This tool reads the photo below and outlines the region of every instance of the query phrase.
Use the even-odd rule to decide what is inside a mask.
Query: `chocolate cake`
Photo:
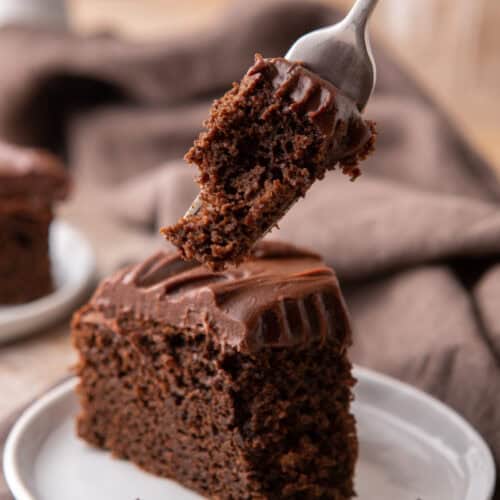
[[[72,337],[80,356],[77,371],[80,381],[77,391],[82,406],[77,422],[78,435],[93,445],[109,450],[116,456],[130,460],[149,472],[177,481],[207,497],[221,499],[321,499],[344,500],[353,497],[353,475],[357,452],[355,422],[350,410],[353,381],[347,350],[351,337],[348,317],[335,273],[313,254],[282,243],[258,243],[249,259],[239,267],[215,273],[194,262],[184,262],[178,253],[159,253],[140,264],[122,270],[102,283],[89,303],[73,316]]]
[[[50,293],[53,287],[49,255],[49,227],[53,217],[53,202],[64,199],[68,192],[68,178],[62,165],[54,156],[37,150],[23,149],[0,142],[0,304],[17,304],[31,301]]]
[[[213,269],[221,269],[228,263],[239,264],[260,237],[274,226],[296,200],[305,194],[315,180],[323,178],[326,172],[338,166],[354,180],[360,173],[358,165],[373,149],[375,134],[374,124],[363,120],[354,102],[343,94],[334,86],[298,63],[293,63],[282,58],[266,59],[256,55],[255,64],[250,68],[242,80],[213,105],[206,127],[185,157],[188,162],[196,164],[199,168],[200,204],[196,213],[185,216],[176,225],[162,229],[162,234],[180,249],[184,258],[198,260]]]

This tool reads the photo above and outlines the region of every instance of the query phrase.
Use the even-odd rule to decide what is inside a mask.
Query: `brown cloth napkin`
[[[354,361],[384,372],[424,389],[459,411],[486,438],[499,462],[500,452],[500,187],[490,167],[473,151],[443,113],[385,51],[376,46],[379,79],[376,92],[365,114],[379,123],[378,152],[364,164],[364,175],[352,185],[339,173],[331,173],[289,212],[272,236],[316,249],[336,268],[344,288],[355,327]],[[337,20],[338,13],[320,4],[305,2],[240,2],[235,4],[209,32],[147,44],[132,43],[106,35],[84,38],[66,33],[16,27],[4,28],[0,33],[0,136],[18,143],[49,147],[67,157],[81,186],[85,186],[85,204],[102,203],[101,217],[112,220],[115,227],[126,227],[128,235],[146,235],[152,246],[163,245],[155,234],[159,226],[176,221],[197,192],[192,180],[194,169],[186,168],[181,159],[206,117],[211,99],[219,95],[251,65],[255,51],[268,56],[282,55],[298,35]],[[119,248],[113,266],[150,250],[146,243],[140,251],[123,237],[113,243]]]

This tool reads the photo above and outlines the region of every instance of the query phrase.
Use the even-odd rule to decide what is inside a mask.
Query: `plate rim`
[[[87,263],[86,270],[82,275],[78,282],[70,283],[57,288],[49,294],[28,303],[13,305],[1,305],[4,310],[0,312],[0,344],[28,336],[37,332],[28,323],[35,321],[41,317],[52,312],[51,319],[43,318],[39,324],[40,331],[65,313],[71,310],[80,299],[90,288],[96,276],[97,265],[95,253],[89,241],[82,232],[72,224],[56,217],[52,222],[50,229],[52,238],[53,234],[60,235],[64,234],[70,235],[72,240],[77,242]],[[22,320],[16,319],[17,315],[22,316]]]
[[[58,384],[36,400],[24,410],[11,429],[6,440],[3,455],[3,471],[8,488],[17,500],[37,500],[29,490],[16,463],[16,453],[21,439],[28,426],[32,423],[43,410],[69,396],[75,390],[79,378],[73,375],[71,378]],[[419,400],[423,403],[449,418],[475,443],[485,460],[484,466],[486,473],[491,478],[487,493],[487,497],[483,500],[489,500],[493,497],[496,481],[496,470],[493,455],[488,445],[479,433],[456,411],[433,396],[413,386],[391,376],[363,367],[355,365],[353,373],[357,379],[385,386],[392,386],[405,395]],[[477,500],[469,494],[462,500]]]

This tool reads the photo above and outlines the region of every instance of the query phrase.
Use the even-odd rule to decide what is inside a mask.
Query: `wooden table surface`
[[[412,70],[441,102],[462,127],[473,143],[497,166],[500,174],[500,153],[499,86],[494,85],[492,92],[487,84],[479,87],[477,92],[463,92],[462,81],[450,86],[450,79],[443,76],[450,68],[437,64],[425,64],[428,53],[428,34],[425,30],[410,39],[398,37],[388,29],[387,17],[381,12],[376,23],[379,32]],[[207,25],[229,0],[185,0],[181,1],[165,0],[70,0],[70,11],[72,22],[76,29],[86,31],[99,27],[113,27],[132,37],[144,39],[188,29],[194,30]],[[75,358],[70,346],[67,322],[58,327],[21,341],[0,347],[0,419],[53,383],[68,373]],[[106,269],[109,256],[106,252],[107,242],[102,237],[110,228],[101,227],[98,223],[87,224],[82,216],[80,193],[62,211],[62,216],[80,226],[88,236],[96,249],[101,269]],[[147,246],[141,241],[136,241],[137,248]],[[168,7],[168,15],[164,14]]]

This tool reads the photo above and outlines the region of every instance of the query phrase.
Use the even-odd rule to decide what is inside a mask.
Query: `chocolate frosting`
[[[231,268],[223,272],[212,272],[195,262],[184,262],[177,253],[159,252],[140,264],[126,268],[102,283],[91,300],[94,309],[82,317],[83,321],[94,322],[128,313],[140,319],[160,321],[180,329],[201,326],[208,332],[216,332],[220,343],[245,351],[255,351],[265,346],[289,346],[329,337],[339,344],[339,349],[343,349],[351,342],[348,316],[335,274],[317,255],[284,243],[262,242],[257,245],[251,258],[237,268]]]
[[[254,65],[247,72],[247,78],[267,78],[271,80],[277,96],[291,101],[290,109],[299,113],[306,114],[315,123],[325,136],[340,136],[343,140],[342,147],[335,150],[337,161],[350,156],[363,149],[372,136],[373,131],[363,120],[355,102],[343,93],[335,86],[307,68],[300,62],[292,62],[282,58],[272,58],[266,59],[257,54]],[[349,128],[349,135],[344,135]]]
[[[40,150],[23,148],[0,142],[0,196],[9,198],[26,197],[46,200],[47,202],[64,199],[68,195],[69,187],[68,176],[62,164],[55,156]]]

